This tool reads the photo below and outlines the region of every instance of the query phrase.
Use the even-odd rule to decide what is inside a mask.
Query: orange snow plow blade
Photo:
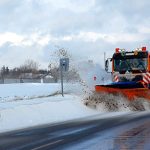
[[[124,85],[124,87],[116,86],[117,84],[115,85],[111,84],[113,85],[109,84],[111,85],[96,85],[95,87],[95,91],[98,92],[104,92],[109,93],[115,95],[121,94],[128,98],[129,100],[133,100],[137,97],[144,98],[150,100],[150,89],[143,87],[141,85],[137,87],[131,86],[133,87],[126,85],[128,86]]]

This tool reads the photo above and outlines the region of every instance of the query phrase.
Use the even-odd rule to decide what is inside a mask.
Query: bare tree
[[[52,55],[55,59],[50,61],[48,68],[49,68],[49,71],[51,75],[55,79],[56,83],[60,77],[59,60],[61,58],[69,58],[70,64],[71,64],[69,68],[70,68],[68,72],[66,72],[64,78],[67,82],[75,80],[77,81],[80,78],[79,75],[76,70],[74,66],[73,68],[72,57],[69,53],[68,50],[67,50],[63,48],[61,48],[57,46],[57,50]]]
[[[39,63],[31,59],[27,59],[24,63],[24,64],[20,66],[20,68],[21,72],[28,73],[36,73],[37,72],[39,67]]]
[[[69,50],[64,49],[66,48],[60,48],[58,45],[57,47],[58,49],[53,53],[59,58],[71,58],[71,56],[68,51]]]

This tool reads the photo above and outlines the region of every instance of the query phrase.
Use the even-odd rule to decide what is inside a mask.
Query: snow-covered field
[[[23,83],[21,84],[0,84],[0,102],[7,102],[21,100],[28,100],[36,98],[40,98],[47,97],[59,94],[61,89],[60,84],[53,83],[49,84],[33,83]],[[79,84],[64,84],[65,91],[63,92],[68,93],[80,93],[79,91],[83,90],[77,85]]]
[[[72,93],[72,95],[70,91],[74,91],[73,87],[76,87],[76,85],[72,86],[70,84],[70,88],[68,88],[69,85],[65,86],[65,93],[69,93],[71,94],[66,94],[64,98],[60,94],[60,84],[5,84],[1,84],[0,87],[0,121],[0,131],[6,131],[21,128],[37,125],[41,124],[59,122],[59,121],[63,121],[80,117],[84,117],[86,113],[86,115],[96,114],[96,112],[85,107],[79,99],[79,98]]]
[[[88,107],[83,104],[82,87],[78,84],[66,84],[64,87],[65,94],[63,98],[60,93],[60,88],[61,90],[60,84],[39,84],[29,83],[27,84],[1,84],[0,87],[0,132],[3,132],[18,129],[44,124],[51,123],[56,123],[70,120],[82,118],[91,116],[99,114],[103,117],[107,117],[111,115]],[[112,115],[116,115],[121,113],[113,113],[115,114],[110,114]]]

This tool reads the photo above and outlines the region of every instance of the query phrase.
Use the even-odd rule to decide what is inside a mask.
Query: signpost
[[[69,58],[61,58],[60,61],[60,68],[61,82],[61,86],[62,96],[64,96],[63,83],[63,72],[67,72],[69,69]]]

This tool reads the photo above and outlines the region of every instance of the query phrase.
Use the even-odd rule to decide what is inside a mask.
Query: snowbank
[[[64,88],[66,93],[64,97],[61,96],[60,91],[60,84],[33,84],[16,84],[4,85],[0,85],[0,96],[1,94],[0,103],[0,132],[4,132],[33,126],[45,124],[50,123],[57,123],[65,121],[93,116],[98,115],[102,117],[108,117],[108,116],[124,114],[124,112],[120,113],[121,112],[113,113],[103,113],[106,112],[104,108],[101,108],[101,110],[92,109],[84,105],[83,97],[78,93],[82,93],[82,87],[78,84],[66,84]]]
[[[78,97],[71,95],[66,95],[65,97],[57,96],[55,96],[47,98],[39,99],[35,99],[31,101],[25,102],[27,101],[17,102],[9,102],[5,103],[5,108],[3,103],[3,109],[1,109],[0,114],[0,132],[1,132],[18,129],[37,125],[43,124],[60,122],[68,120],[80,118],[93,115],[98,114],[98,112],[94,110],[90,109],[83,105],[81,101]]]
[[[82,102],[82,98],[78,96],[75,96],[75,92],[80,91],[81,89],[79,85],[73,84],[66,84],[64,87],[65,93],[68,93],[63,97],[61,96],[60,91],[60,84],[33,84],[29,83],[31,84],[8,84],[0,85],[0,97],[1,95],[0,102],[0,132],[8,131],[18,129],[29,127],[42,124],[53,123],[65,121],[80,118],[98,114],[99,112],[95,110],[93,110],[85,106]]]

